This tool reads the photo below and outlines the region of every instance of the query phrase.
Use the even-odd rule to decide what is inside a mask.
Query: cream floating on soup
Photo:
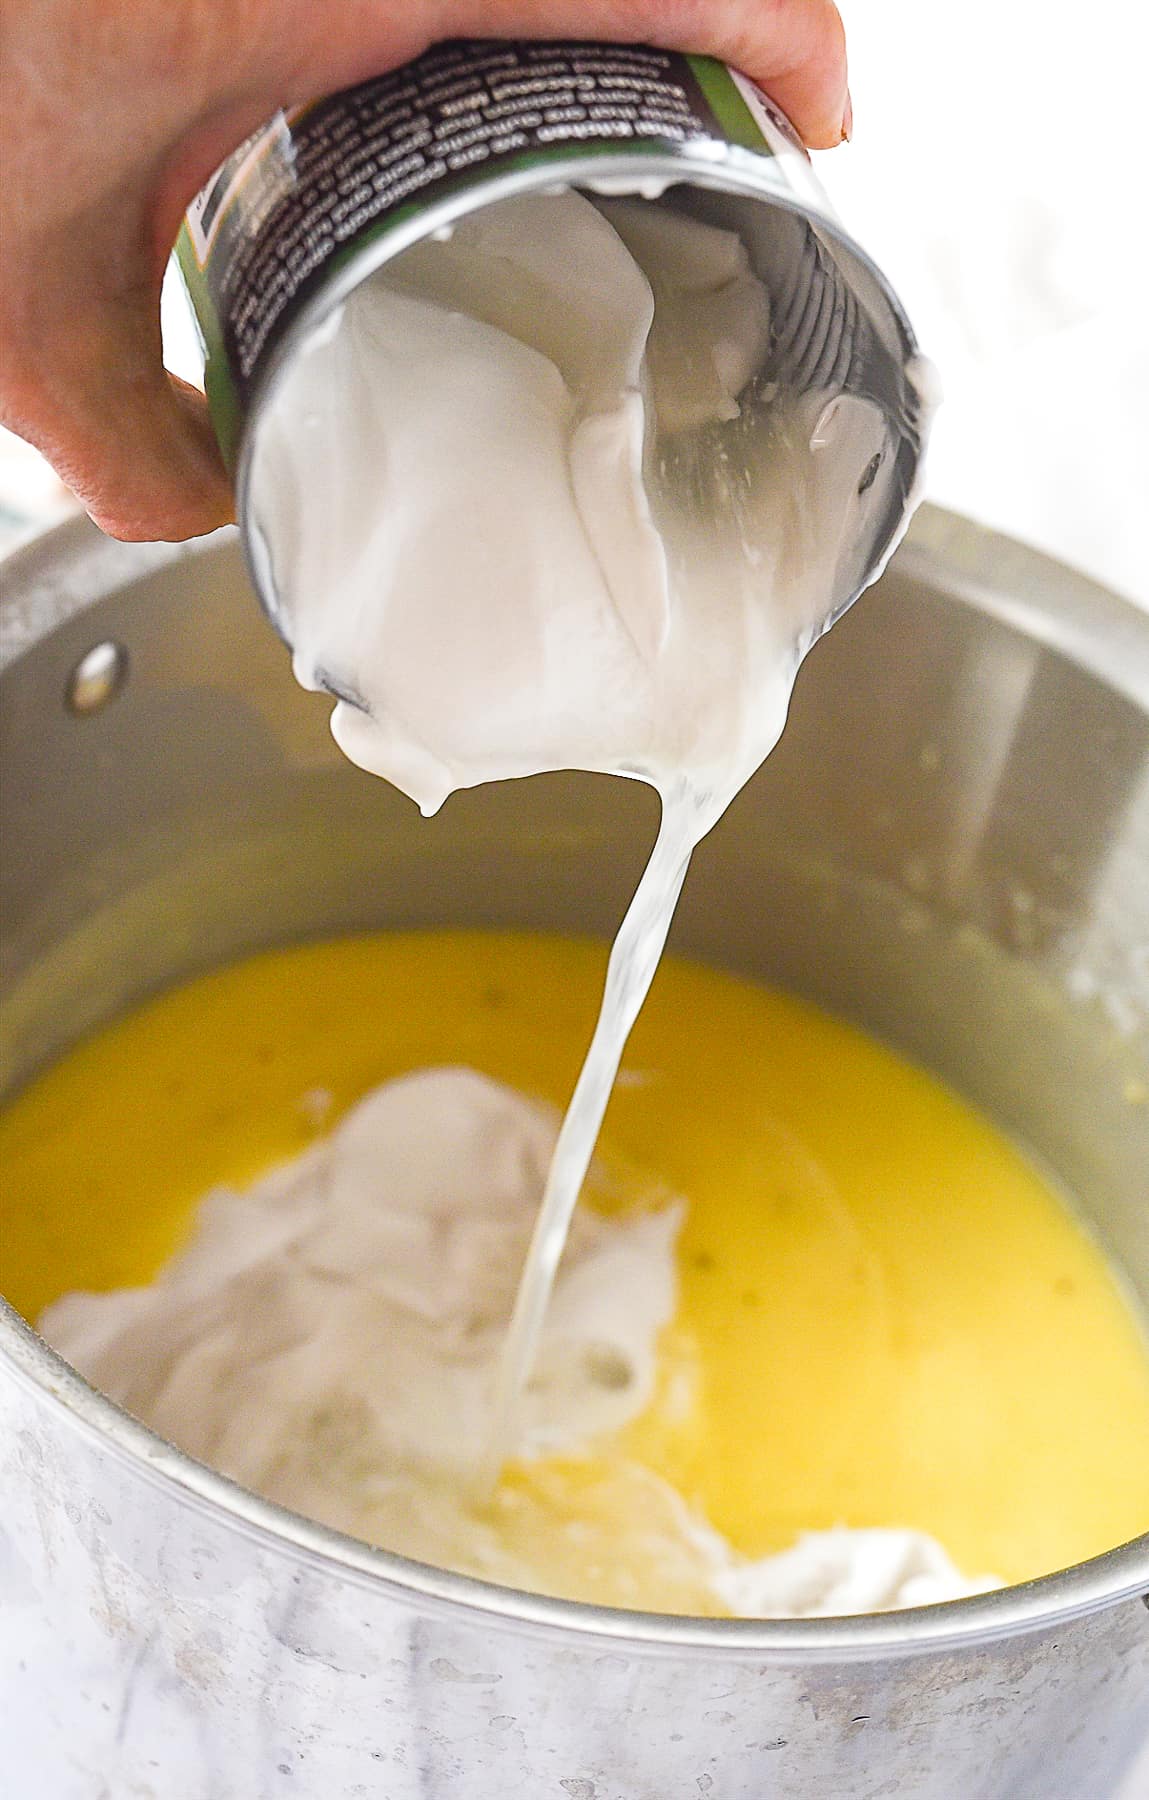
[[[399,1078],[366,1096],[328,1137],[240,1193],[220,1189],[201,1204],[190,1244],[148,1287],[105,1294],[74,1294],[46,1311],[42,1332],[97,1385],[182,1448],[291,1509],[421,1560],[529,1588],[547,1587],[554,1573],[524,1542],[516,1511],[540,1510],[539,1500],[483,1504],[472,1491],[489,1453],[495,1373],[558,1125],[551,1111],[468,1069],[438,1068]],[[619,1436],[655,1399],[658,1338],[677,1310],[675,1255],[684,1206],[649,1183],[596,1170],[591,1179],[617,1202],[637,1202],[622,1217],[577,1210],[523,1404],[517,1455],[526,1463],[598,1456],[598,1507],[610,1505],[619,1542],[590,1551],[646,1590],[649,1602],[740,1613],[796,1614],[889,1607],[953,1598],[997,1583],[964,1580],[933,1540],[905,1529],[807,1533],[785,1554],[756,1563],[740,1557],[663,1479],[618,1451]],[[554,1506],[551,1525],[577,1555],[580,1529]]]
[[[709,1613],[835,1612],[961,1592],[984,1571],[1017,1582],[1097,1553],[1145,1529],[1149,1473],[1149,1352],[1137,1318],[1097,1248],[1022,1157],[970,1108],[878,1043],[800,1002],[669,956],[636,1027],[549,1310],[515,1456],[488,1500],[474,1492],[490,1429],[493,1376],[558,1120],[592,1017],[605,954],[598,945],[522,934],[386,933],[272,952],[163,994],[72,1052],[0,1113],[7,1291],[86,1372],[180,1444],[276,1499],[400,1551],[530,1588],[623,1605]]]

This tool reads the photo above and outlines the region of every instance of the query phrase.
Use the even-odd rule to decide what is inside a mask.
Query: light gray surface
[[[1141,1543],[1045,1583],[914,1615],[782,1625],[647,1620],[499,1594],[340,1541],[230,1488],[133,1426],[10,1322],[1,1392],[6,1677],[14,1699],[8,1772],[45,1800],[256,1800],[260,1796],[568,1800],[754,1800],[826,1794],[836,1800],[1102,1800],[1113,1792],[1149,1714],[1149,1544]],[[1149,624],[1072,575],[929,511],[889,575],[811,657],[782,748],[701,852],[675,933],[678,948],[788,984],[877,1029],[981,1102],[1062,1173],[1144,1294],[1149,1292],[1148,1119],[1123,1093],[1149,1067]],[[256,615],[228,536],[183,553],[110,547],[76,525],[8,573],[3,717],[5,1071],[12,1081],[156,984],[257,944],[357,925],[465,920],[609,930],[637,870],[651,803],[629,784],[557,778],[462,797],[431,823],[338,759],[320,703],[295,691],[282,653]],[[106,636],[128,646],[129,682],[104,713],[78,719],[62,703],[75,663]]]

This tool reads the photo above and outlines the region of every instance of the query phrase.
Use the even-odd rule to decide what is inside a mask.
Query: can
[[[253,451],[267,399],[301,344],[330,319],[354,288],[401,251],[450,228],[464,215],[515,195],[568,186],[601,195],[668,196],[738,233],[770,295],[772,340],[768,359],[801,386],[852,391],[878,401],[887,419],[891,463],[867,521],[865,538],[831,610],[834,618],[879,571],[903,531],[916,494],[926,414],[916,343],[905,313],[885,277],[839,224],[798,136],[782,113],[747,77],[713,59],[638,45],[470,40],[441,44],[411,63],[345,91],[281,113],[231,155],[194,199],[179,235],[176,257],[204,340],[207,396],[222,452],[236,479],[238,514],[257,591],[275,619],[270,558],[252,528],[249,487]]]

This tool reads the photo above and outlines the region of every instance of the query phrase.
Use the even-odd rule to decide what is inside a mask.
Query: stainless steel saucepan
[[[1149,1536],[1047,1580],[944,1607],[854,1619],[752,1623],[651,1617],[525,1596],[402,1561],[287,1514],[176,1452],[92,1390],[8,1310],[0,1321],[0,1634],[5,1665],[4,1780],[39,1800],[871,1800],[1100,1800],[1116,1792],[1149,1726]],[[897,1044],[984,1108],[1063,1181],[1144,1301],[1149,1293],[1149,619],[1061,566],[928,508],[883,578],[807,660],[781,747],[698,854],[674,932],[677,949],[805,994]],[[434,821],[343,761],[327,735],[325,702],[300,692],[249,591],[233,534],[178,549],[116,546],[74,521],[9,560],[2,573],[2,1081],[10,1091],[71,1044],[156,988],[261,946],[362,927],[484,923],[610,932],[631,889],[653,824],[653,800],[631,783],[557,776],[460,794]]]

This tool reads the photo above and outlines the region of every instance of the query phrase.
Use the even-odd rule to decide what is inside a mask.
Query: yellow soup
[[[744,1554],[784,1549],[802,1529],[905,1524],[935,1535],[962,1568],[1020,1581],[1103,1551],[1149,1527],[1149,1352],[1137,1319],[1101,1254],[1048,1185],[987,1122],[920,1069],[813,1007],[723,974],[667,959],[635,1032],[606,1123],[603,1143],[684,1194],[690,1207],[678,1247],[680,1304],[662,1343],[656,1400],[627,1433],[627,1453],[665,1477]],[[4,1176],[3,1289],[30,1319],[64,1291],[145,1282],[180,1244],[197,1200],[216,1183],[242,1184],[313,1140],[320,1089],[332,1096],[326,1124],[376,1083],[415,1067],[461,1062],[562,1106],[593,1026],[606,953],[596,944],[534,935],[431,932],[356,937],[262,955],[163,995],[65,1057],[0,1115]],[[594,1473],[554,1470],[568,1508]]]

